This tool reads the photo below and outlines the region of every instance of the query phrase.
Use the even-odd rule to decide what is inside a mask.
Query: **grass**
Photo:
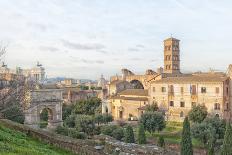
[[[9,129],[0,125],[0,155],[73,155],[71,152],[64,150],[61,149],[45,143],[41,142],[29,137],[25,134],[24,133]]]
[[[153,134],[151,134],[148,132],[146,132],[146,137],[149,139],[153,139],[157,140],[158,137],[162,135],[164,138],[166,143],[173,144],[180,144],[181,140],[182,124],[183,123],[177,122],[166,122],[166,126],[163,131],[159,132],[159,133],[157,132]],[[202,148],[203,144],[198,140],[194,138],[192,139],[192,143],[194,147],[198,147]],[[137,132],[137,129],[134,130]]]

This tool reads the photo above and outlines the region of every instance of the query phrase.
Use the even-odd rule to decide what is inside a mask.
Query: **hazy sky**
[[[94,79],[103,74],[107,77],[119,73],[121,68],[127,68],[137,73],[144,73],[146,69],[155,69],[163,64],[163,40],[171,35],[181,40],[181,69],[185,71],[196,71],[201,70],[205,71],[211,68],[224,71],[227,69],[228,64],[232,63],[232,0],[218,0],[0,0],[0,40],[2,44],[8,44],[8,50],[4,59],[9,67],[20,66],[24,68],[29,68],[34,66],[38,60],[43,64],[46,69],[48,77],[63,76],[77,78],[87,78]]]

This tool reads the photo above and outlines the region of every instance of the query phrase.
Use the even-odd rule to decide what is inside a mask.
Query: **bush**
[[[113,118],[111,114],[105,114],[101,115],[103,116],[103,123],[108,124],[108,123],[113,121]]]
[[[113,131],[118,127],[114,125],[105,125],[107,126],[102,126],[101,129],[101,133],[105,135],[112,136],[113,136]]]
[[[70,128],[74,128],[75,126],[75,120],[76,116],[75,115],[71,115],[67,117],[64,122],[64,125]]]
[[[120,127],[116,129],[112,132],[113,137],[118,140],[122,140],[122,139],[124,136],[124,132],[123,128]]]
[[[103,115],[101,114],[96,114],[94,117],[95,123],[99,124],[98,125],[102,123],[103,123]]]
[[[134,143],[135,142],[133,128],[131,126],[127,126],[125,134],[125,142],[128,143]]]
[[[83,133],[81,133],[74,129],[70,129],[66,127],[58,126],[55,131],[56,131],[56,133],[66,136],[67,136],[78,139],[85,139],[86,137],[87,136]]]
[[[145,144],[146,142],[146,137],[144,128],[143,124],[141,124],[139,125],[138,138],[138,143],[141,144]]]
[[[162,131],[165,127],[166,126],[164,116],[163,117],[162,113],[158,112],[146,112],[141,116],[140,121],[140,123],[144,125],[145,130],[151,133],[154,133],[156,131]]]
[[[159,136],[158,142],[158,146],[161,147],[165,147],[165,143],[164,138],[163,136]]]
[[[76,128],[79,132],[83,132],[89,135],[93,135],[94,133],[95,128],[95,124],[94,120],[91,116],[85,115],[77,115],[76,118]]]
[[[194,107],[190,110],[189,115],[189,120],[195,123],[200,123],[206,118],[208,113],[207,112],[207,108],[203,105],[198,105],[196,106],[192,106]]]

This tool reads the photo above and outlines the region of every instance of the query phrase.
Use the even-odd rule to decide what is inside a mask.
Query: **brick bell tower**
[[[180,73],[180,55],[179,44],[180,40],[176,39],[171,37],[172,38],[169,38],[165,40],[164,41],[164,73],[167,73],[176,74]]]

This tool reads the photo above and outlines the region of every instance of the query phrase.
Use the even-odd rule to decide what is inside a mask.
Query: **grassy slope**
[[[4,127],[0,125],[0,155],[71,155],[73,154],[69,152],[47,144],[41,142],[31,138],[27,136],[23,133],[12,130]]]

